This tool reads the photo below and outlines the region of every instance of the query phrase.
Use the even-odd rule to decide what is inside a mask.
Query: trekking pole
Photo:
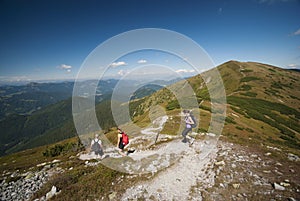
[[[160,133],[159,131],[156,136],[155,143],[154,143],[155,145],[158,139],[158,137]]]

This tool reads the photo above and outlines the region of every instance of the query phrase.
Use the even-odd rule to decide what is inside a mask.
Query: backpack
[[[194,124],[191,124],[192,129],[193,128],[196,128],[197,126],[196,120],[194,116],[192,115],[194,114],[190,114],[191,119],[193,120]]]
[[[99,143],[99,140],[96,141],[95,139],[94,142],[91,148],[91,151],[97,152],[101,150],[101,147]]]
[[[129,142],[129,139],[128,135],[124,132],[122,134],[122,142],[125,147]]]

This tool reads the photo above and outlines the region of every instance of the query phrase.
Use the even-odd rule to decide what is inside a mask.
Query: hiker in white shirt
[[[94,152],[97,158],[98,157],[102,157],[104,155],[102,146],[102,142],[99,138],[99,135],[97,134],[95,134],[95,138],[91,141],[91,152]]]

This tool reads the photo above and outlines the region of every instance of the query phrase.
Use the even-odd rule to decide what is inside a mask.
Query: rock
[[[57,163],[61,161],[57,159],[56,159],[55,159],[51,162],[53,163]]]
[[[289,196],[288,201],[297,201],[295,198],[290,197]]]
[[[215,165],[220,166],[225,165],[225,163],[222,159],[222,161],[215,162]]]
[[[207,133],[206,135],[211,137],[215,137],[217,135],[213,133]]]
[[[234,183],[236,184],[232,184],[232,185],[234,189],[238,189],[240,187],[240,183]]]
[[[52,186],[51,190],[46,194],[46,200],[48,200],[53,197],[53,196],[57,194],[57,190],[56,186]]]
[[[25,178],[25,179],[29,179],[33,177],[34,175],[34,174],[30,172]]]
[[[285,190],[285,187],[282,186],[276,183],[273,184],[275,190]]]
[[[288,153],[288,159],[292,161],[299,161],[300,159],[298,156],[291,153]]]
[[[280,185],[284,187],[286,187],[290,186],[290,184],[285,182],[280,182]]]
[[[45,165],[44,168],[46,170],[51,168],[51,164],[47,164],[49,165]]]
[[[268,174],[272,172],[269,170],[264,170],[263,172]]]
[[[108,197],[109,197],[109,200],[115,200],[117,193],[118,192],[114,192],[110,193]]]
[[[269,152],[264,155],[266,156],[270,156],[272,154]]]
[[[43,163],[37,164],[37,167],[41,167],[46,165],[48,163],[45,162]]]

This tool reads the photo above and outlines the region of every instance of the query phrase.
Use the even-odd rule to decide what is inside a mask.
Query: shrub
[[[58,156],[62,154],[72,152],[76,152],[84,149],[84,147],[81,143],[79,139],[77,143],[73,142],[72,143],[70,142],[63,144],[57,144],[53,146],[48,148],[43,152],[43,156],[49,157],[53,157]]]
[[[236,124],[236,123],[233,118],[228,116],[228,117],[225,118],[225,122],[228,123]]]
[[[166,108],[167,108],[167,110],[179,109],[180,108],[180,104],[179,104],[178,100],[173,100],[169,102]]]
[[[253,92],[248,92],[244,93],[241,93],[241,95],[252,97],[256,97],[257,95],[257,93]]]
[[[235,128],[240,130],[244,130],[244,128],[239,126],[236,126]]]
[[[251,90],[252,86],[251,85],[247,85],[245,84],[243,85],[238,89],[243,91],[247,91]]]
[[[249,72],[253,72],[253,70],[249,69],[242,69],[241,72],[246,72],[244,73]]]
[[[250,128],[246,128],[245,130],[251,133],[255,132]]]
[[[260,78],[256,77],[244,77],[239,81],[242,82],[247,82],[256,80],[260,80]]]

